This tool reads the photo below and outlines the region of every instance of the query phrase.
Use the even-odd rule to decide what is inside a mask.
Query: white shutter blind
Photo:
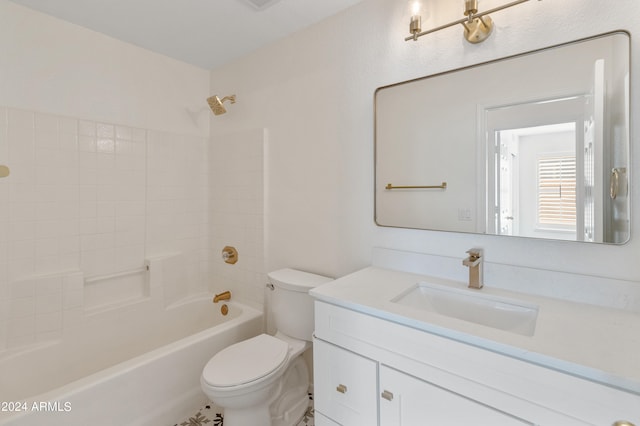
[[[538,222],[542,225],[559,225],[565,227],[576,227],[576,160],[574,156],[557,156],[555,157],[546,157],[538,159]]]

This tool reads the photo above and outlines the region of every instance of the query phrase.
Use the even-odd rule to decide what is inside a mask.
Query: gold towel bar
[[[446,189],[447,187],[447,183],[443,181],[441,185],[431,186],[394,186],[390,183],[386,185],[385,189],[389,190],[396,189]]]

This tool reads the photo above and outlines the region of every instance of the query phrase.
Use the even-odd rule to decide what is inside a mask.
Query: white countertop
[[[526,336],[391,302],[394,298],[422,281],[467,290],[467,284],[433,277],[373,267],[369,267],[311,290],[310,294],[318,300],[481,347],[500,353],[640,394],[640,313],[601,307],[491,288],[489,283],[481,290],[468,289],[469,292],[504,297],[538,305],[539,309],[534,336]]]

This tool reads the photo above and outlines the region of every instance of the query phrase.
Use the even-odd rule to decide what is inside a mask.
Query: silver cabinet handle
[[[340,393],[345,394],[347,391],[347,387],[345,385],[341,384],[339,384],[336,388],[336,390]]]
[[[385,390],[381,393],[381,397],[384,399],[389,400],[387,401],[392,401],[394,396],[392,392]]]

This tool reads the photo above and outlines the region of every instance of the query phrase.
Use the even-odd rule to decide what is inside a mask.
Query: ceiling
[[[273,1],[255,0],[32,0],[10,0],[13,2],[42,12],[138,46],[207,69],[212,69],[308,26],[362,1],[358,0],[279,0]],[[250,2],[267,5],[261,10],[256,9]]]

